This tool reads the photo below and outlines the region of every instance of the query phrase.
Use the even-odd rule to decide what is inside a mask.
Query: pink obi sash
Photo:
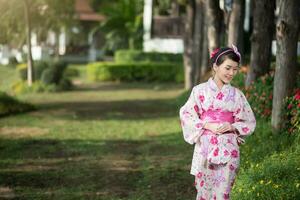
[[[228,122],[233,123],[234,121],[233,112],[228,111],[212,110],[207,110],[201,114],[201,120],[205,120],[211,122]]]
[[[208,110],[202,113],[200,117],[201,120],[212,123],[221,123],[226,122],[233,123],[234,121],[234,119],[233,112],[227,111],[220,111],[220,109],[216,109],[218,110]],[[203,134],[205,135],[206,134],[212,133],[211,131],[207,130],[205,130]]]
[[[230,159],[239,157],[239,148],[237,142],[237,135],[232,132],[229,132],[225,134],[215,134],[209,130],[205,130],[202,135],[200,139],[201,143],[201,151],[203,156],[207,158],[208,162],[214,164],[223,164],[227,163]],[[220,123],[225,122],[234,123],[234,118],[233,113],[228,111],[213,110],[209,110],[202,113],[200,117],[204,121],[212,123]]]

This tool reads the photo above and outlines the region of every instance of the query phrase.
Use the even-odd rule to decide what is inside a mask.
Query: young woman
[[[197,200],[228,199],[239,167],[240,160],[239,145],[244,142],[244,138],[250,135],[254,131],[256,124],[255,117],[252,110],[243,93],[238,89],[229,84],[238,71],[241,58],[240,54],[235,46],[231,48],[227,47],[218,49],[213,52],[211,56],[211,61],[214,74],[209,80],[194,87],[187,102],[180,108],[180,117],[184,140],[190,144],[195,144],[191,169],[190,173],[195,176],[195,186],[197,190]]]

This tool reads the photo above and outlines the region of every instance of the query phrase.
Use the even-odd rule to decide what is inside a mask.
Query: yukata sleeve
[[[199,142],[199,139],[202,134],[204,130],[205,121],[204,121],[200,119],[201,111],[202,111],[200,103],[197,103],[196,98],[195,87],[194,87],[186,103],[181,107],[179,112],[181,125],[183,133],[184,139],[187,143],[192,144]]]
[[[237,106],[235,111],[234,112],[234,122],[232,125],[236,130],[241,139],[242,139],[250,135],[254,132],[256,125],[256,120],[253,112],[246,98],[242,92],[238,90]]]

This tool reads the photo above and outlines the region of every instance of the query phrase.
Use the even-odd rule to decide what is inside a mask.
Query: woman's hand
[[[224,122],[226,123],[206,123],[204,127],[204,128],[209,130],[213,132],[214,133],[218,134],[222,134],[228,131],[234,131],[234,127],[228,122]]]
[[[218,127],[221,125],[218,123],[209,123],[209,122],[205,124],[204,127],[205,129],[209,130],[214,133],[217,133],[218,131]]]
[[[235,130],[235,128],[228,122],[226,122],[218,125],[220,126],[217,128],[217,132],[220,134],[222,134],[229,131],[231,132]]]

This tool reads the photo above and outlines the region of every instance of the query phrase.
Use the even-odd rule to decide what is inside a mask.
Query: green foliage
[[[38,32],[38,38],[42,39],[46,37],[48,30],[58,31],[62,27],[69,27],[75,23],[74,16],[74,0],[66,0],[62,1],[58,0],[26,0],[28,3],[32,29],[34,29],[37,34]],[[4,0],[0,0],[0,29],[2,30],[0,33],[0,43],[18,46],[23,43],[25,43],[26,35],[25,37],[27,24],[25,22],[25,16],[24,12],[25,0],[12,0],[8,1]]]
[[[255,114],[258,118],[270,119],[271,115],[272,107],[273,89],[274,73],[273,71],[261,77],[250,85],[247,89],[244,89],[244,91],[245,95],[251,106]]]
[[[284,129],[290,133],[300,132],[300,87],[296,89],[295,90],[292,96],[288,97],[285,99],[284,116],[284,121],[285,123],[283,127],[284,127]]]
[[[56,85],[52,84],[47,85],[40,81],[36,81],[33,83],[31,87],[29,87],[26,81],[19,81],[15,83],[14,83],[12,87],[13,93],[17,95],[21,94],[32,93],[49,92],[53,92],[57,91],[57,89]]]
[[[299,165],[299,153],[286,151],[281,153],[276,153],[271,156],[267,158],[261,163],[257,164],[247,171],[247,173],[243,173],[239,178],[232,193],[233,199],[249,200],[256,199],[299,199],[300,195],[299,184],[300,186]]]
[[[28,80],[27,79],[27,65],[25,64],[19,64],[17,67],[20,77],[23,81],[15,83],[13,87],[14,92],[18,94],[20,93],[33,92],[43,92],[47,91],[49,92],[54,91],[67,90],[71,88],[72,86],[71,82],[67,77],[68,73],[67,75],[65,72],[67,68],[67,63],[62,61],[47,62],[43,61],[40,61],[35,63],[34,70],[34,75],[36,83],[30,88],[26,86],[24,86],[24,81]],[[54,87],[55,89],[52,88]]]
[[[101,12],[106,16],[106,20],[101,26],[103,31],[106,33],[105,38],[106,38],[105,49],[113,52],[118,49],[130,48],[131,49],[142,49],[142,37],[143,33],[142,20],[143,4],[143,0],[118,0],[106,5],[102,7]]]
[[[151,62],[129,63],[122,63],[100,62],[95,63],[87,65],[87,76],[90,81],[144,81],[148,82],[153,81],[160,81],[164,82],[166,81],[170,81],[183,82],[183,73],[182,66],[177,64],[171,63],[159,63]]]
[[[55,84],[57,85],[63,77],[65,69],[66,69],[67,65],[67,63],[66,62],[58,61],[59,62],[49,63],[49,67],[45,68],[46,69],[42,72],[40,80],[44,83],[47,84]]]
[[[234,77],[231,83],[234,87],[240,88],[244,88],[245,86],[245,80],[246,74],[242,72],[240,72],[235,76]]]
[[[79,69],[78,69],[74,67],[70,67],[68,66],[64,72],[64,75],[62,76],[69,78],[73,78],[78,77],[80,76],[80,72]]]
[[[241,147],[241,165],[242,167],[232,192],[232,198],[235,199],[247,200],[258,199],[298,199],[300,196],[300,178],[299,167],[300,153],[299,141],[300,137],[299,130],[295,135],[284,134],[276,135],[272,134],[270,122],[265,121],[258,121],[258,125],[254,134],[248,138],[246,144]]]
[[[34,108],[32,105],[25,103],[19,102],[19,101],[3,92],[0,91],[0,117],[12,114],[20,113],[28,111],[35,109]]]
[[[117,50],[115,54],[115,62],[141,62],[139,61],[148,62],[171,62],[178,63],[178,64],[183,62],[182,55],[182,54],[163,53],[153,52],[144,52],[140,50]]]

